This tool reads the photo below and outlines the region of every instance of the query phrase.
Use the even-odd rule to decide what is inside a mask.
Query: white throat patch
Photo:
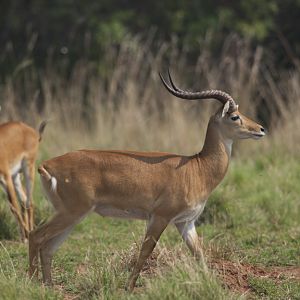
[[[229,157],[231,156],[232,147],[233,141],[232,139],[225,139],[223,140],[225,147],[225,149]]]

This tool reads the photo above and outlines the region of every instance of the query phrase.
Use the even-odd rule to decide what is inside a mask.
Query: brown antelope
[[[34,181],[35,167],[35,162],[39,145],[46,123],[44,120],[40,125],[38,132],[24,123],[18,122],[8,122],[0,125],[0,185],[2,186],[8,197],[10,208],[16,219],[20,230],[21,238],[24,242],[28,237],[29,233],[33,228],[34,224],[33,217],[33,211],[32,194]],[[20,174],[23,173],[25,185],[25,193],[23,188]]]
[[[140,252],[139,257],[129,278],[127,288],[130,292],[134,287],[145,260],[149,257],[161,235],[169,224],[174,224],[194,256],[204,258],[194,223],[201,213],[210,194],[221,181],[226,174],[231,154],[232,140],[239,139],[252,138],[257,139],[265,135],[264,128],[240,113],[236,104],[230,95],[218,90],[211,90],[199,92],[187,92],[177,88],[170,78],[171,86],[161,77],[163,83],[169,92],[177,97],[190,100],[213,98],[221,102],[222,106],[210,119],[208,126],[204,145],[202,151],[192,156],[186,156],[169,153],[153,152],[114,151],[82,150],[71,152],[44,162],[38,168],[43,186],[47,196],[52,203],[56,211],[52,219],[31,233],[29,239],[29,252],[30,276],[37,275],[38,267],[38,255],[40,254],[43,278],[44,283],[51,285],[51,265],[53,254],[65,239],[75,225],[91,212],[95,212],[103,216],[148,220],[146,234]]]

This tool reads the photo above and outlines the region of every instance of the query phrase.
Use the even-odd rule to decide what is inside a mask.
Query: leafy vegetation
[[[226,36],[232,33],[238,34],[242,37],[252,39],[255,45],[260,44],[268,49],[267,61],[271,56],[275,59],[276,65],[282,67],[299,65],[299,30],[298,21],[299,1],[260,0],[224,1],[216,1],[203,0],[183,1],[157,0],[149,2],[116,0],[110,1],[37,1],[14,0],[1,4],[0,17],[0,42],[3,46],[0,51],[1,73],[2,79],[15,73],[21,68],[33,65],[39,69],[45,69],[50,65],[55,65],[60,71],[64,70],[66,77],[81,60],[95,63],[95,68],[100,65],[108,71],[103,63],[102,57],[109,47],[113,46],[115,50],[119,49],[124,37],[143,36],[145,41],[150,32],[153,38],[145,42],[151,44],[151,50],[155,49],[158,42],[177,39],[180,47],[188,51],[190,55],[190,65],[195,63],[194,57],[198,55],[199,45],[201,50],[205,49],[205,43],[210,40],[210,48],[217,56]],[[212,32],[213,39],[209,38]]]

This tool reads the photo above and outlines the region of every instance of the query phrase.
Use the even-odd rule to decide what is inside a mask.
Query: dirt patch
[[[232,261],[222,258],[215,258],[212,252],[210,257],[206,256],[208,261],[207,262],[209,269],[213,270],[226,287],[235,292],[244,293],[251,292],[250,278],[267,278],[279,283],[285,280],[300,280],[300,267],[292,266],[273,266],[267,267]],[[164,269],[182,259],[187,255],[190,254],[185,251],[181,251],[181,249],[174,249],[170,250],[164,247],[158,247],[153,252],[144,265],[142,271],[142,275],[153,275],[159,273]],[[129,251],[123,252],[121,256],[121,263],[125,269],[131,270],[136,263],[139,251],[139,246],[135,243]]]
[[[229,289],[240,292],[244,293],[251,290],[249,283],[249,278],[253,277],[260,278],[268,278],[273,280],[278,283],[285,279],[291,279],[300,280],[300,267],[269,267],[257,266],[249,264],[229,261],[220,259],[216,259],[209,262],[210,268],[216,271],[218,275],[222,281]]]

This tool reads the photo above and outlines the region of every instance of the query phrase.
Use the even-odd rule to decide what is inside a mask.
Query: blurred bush
[[[115,50],[119,49],[124,38],[138,35],[146,42],[150,31],[153,36],[150,51],[154,51],[155,47],[162,41],[178,40],[178,46],[189,52],[189,63],[193,64],[199,52],[209,41],[210,49],[215,56],[219,55],[220,47],[228,33],[235,33],[244,38],[250,38],[254,46],[260,44],[269,50],[265,58],[275,60],[276,65],[284,68],[293,66],[298,63],[298,57],[300,53],[300,28],[298,24],[300,8],[300,2],[289,0],[285,1],[275,0],[236,0],[232,1],[204,0],[178,1],[169,0],[137,1],[115,0],[89,1],[57,0],[52,1],[26,0],[12,0],[1,3],[0,12],[0,62],[1,66],[0,73],[2,80],[15,72],[17,67],[26,62],[44,70],[49,62],[58,66],[65,72],[65,76],[69,75],[78,61],[84,59],[90,62],[95,62],[106,69],[102,57],[113,46]]]

